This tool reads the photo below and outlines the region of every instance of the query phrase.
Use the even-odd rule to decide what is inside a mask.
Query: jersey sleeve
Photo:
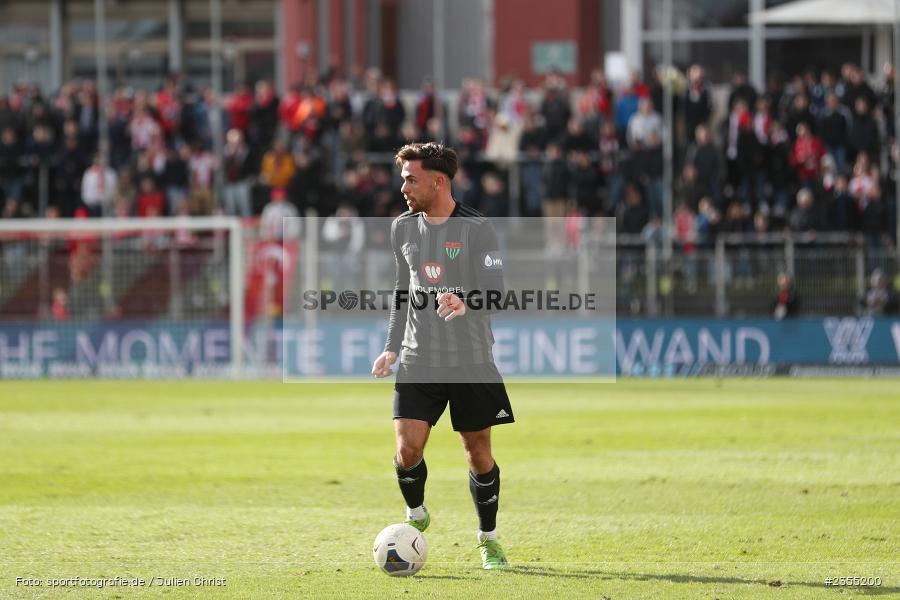
[[[391,244],[395,259],[396,270],[393,296],[390,309],[386,344],[384,350],[399,354],[400,352],[405,331],[408,312],[408,308],[405,303],[409,291],[410,279],[409,271],[406,260],[402,254],[400,244],[397,239],[397,220],[392,225],[390,234]]]
[[[501,299],[505,296],[505,288],[503,272],[503,262],[505,258],[499,247],[498,237],[492,223],[486,220],[479,228],[476,238],[476,247],[478,251],[475,256],[476,289],[480,290],[485,299],[493,295]],[[495,306],[485,305],[484,314],[495,314],[501,310]]]

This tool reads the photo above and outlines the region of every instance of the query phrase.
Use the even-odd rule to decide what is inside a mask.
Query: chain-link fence
[[[0,320],[11,321],[53,320],[60,321],[90,321],[125,318],[146,320],[161,319],[176,321],[196,319],[227,318],[229,301],[228,290],[227,234],[221,231],[147,230],[140,232],[92,232],[88,233],[38,232],[3,233],[0,239]]]
[[[897,256],[893,248],[861,237],[847,234],[828,234],[793,236],[789,234],[745,235],[722,235],[709,244],[676,244],[670,257],[666,259],[661,245],[635,236],[618,236],[618,315],[623,316],[657,316],[738,317],[771,316],[779,295],[778,275],[788,275],[796,301],[795,314],[814,315],[862,314],[874,310],[866,305],[866,296],[871,287],[872,274],[880,274],[886,289],[895,293],[898,282]]]
[[[535,247],[515,247],[523,236],[514,231],[526,218],[506,220],[509,242],[520,259],[509,263],[510,277],[539,288],[563,284],[593,289],[614,260],[616,276],[615,300],[618,316],[700,316],[737,317],[770,316],[778,295],[777,275],[782,271],[792,277],[799,315],[861,314],[867,312],[865,300],[874,273],[879,272],[888,289],[896,288],[898,277],[896,251],[848,234],[821,234],[815,237],[724,235],[711,244],[676,245],[668,259],[659,243],[639,237],[625,236],[588,224],[607,220],[584,221],[579,232],[588,248],[587,260],[574,260],[563,244],[558,252],[535,251]],[[218,230],[171,231],[133,231],[125,233],[4,233],[0,240],[0,319],[7,321],[53,320],[54,316],[83,321],[121,318],[183,320],[228,318],[230,288],[227,232]],[[354,257],[325,243],[312,257],[298,251],[289,256],[292,282],[298,288],[377,289],[392,281],[394,266],[389,244],[382,234],[390,228],[365,227],[363,248]],[[252,288],[253,261],[263,247],[256,226],[244,226],[244,269],[248,275],[241,288]],[[314,264],[317,281],[307,280]]]

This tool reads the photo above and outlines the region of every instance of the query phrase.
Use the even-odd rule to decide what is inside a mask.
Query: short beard
[[[434,206],[436,200],[437,194],[433,193],[428,196],[424,198],[421,197],[417,198],[417,204],[419,208],[419,212],[426,213]]]

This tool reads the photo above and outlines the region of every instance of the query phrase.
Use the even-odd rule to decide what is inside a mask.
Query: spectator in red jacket
[[[422,85],[421,91],[416,102],[415,111],[415,125],[419,131],[425,131],[429,120],[437,116],[434,84],[430,79],[426,79]]]
[[[70,317],[68,298],[68,295],[64,287],[58,286],[53,290],[53,299],[51,307],[51,315],[54,321],[68,321]]]
[[[137,197],[137,216],[142,217],[162,215],[165,207],[165,199],[162,193],[156,186],[153,178],[148,176],[143,178],[140,183],[140,191]]]
[[[294,116],[297,111],[302,99],[303,86],[300,84],[295,84],[288,89],[280,100],[277,112],[281,125],[286,128],[291,129]]]
[[[240,84],[233,95],[227,101],[226,106],[229,116],[231,127],[245,134],[248,128],[250,120],[250,112],[254,103],[254,96],[249,87],[244,84]]]
[[[814,184],[819,171],[821,160],[825,153],[824,143],[812,134],[807,124],[802,122],[796,126],[797,137],[792,147],[789,162],[794,167],[798,180],[802,186],[810,186]]]
[[[773,305],[773,312],[775,320],[782,320],[787,317],[795,316],[798,308],[799,300],[791,276],[785,271],[780,271],[777,277],[778,292]]]
[[[156,95],[156,109],[158,113],[160,125],[167,139],[172,139],[179,127],[181,120],[181,112],[182,108],[177,87],[177,83],[174,77],[170,76],[165,79],[163,87]]]
[[[595,112],[602,116],[603,119],[609,119],[612,115],[612,111],[613,99],[612,92],[601,69],[595,69],[591,74],[591,81],[584,93],[579,101],[579,111],[583,117]]]

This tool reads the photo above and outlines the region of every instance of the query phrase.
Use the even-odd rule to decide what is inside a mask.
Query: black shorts
[[[401,363],[398,368],[394,395],[393,418],[408,418],[426,421],[432,426],[436,424],[449,403],[453,430],[463,432],[478,431],[491,426],[515,422],[513,412],[502,378],[493,363],[461,366],[452,368],[426,367]],[[448,371],[447,377],[441,377],[442,371]]]

